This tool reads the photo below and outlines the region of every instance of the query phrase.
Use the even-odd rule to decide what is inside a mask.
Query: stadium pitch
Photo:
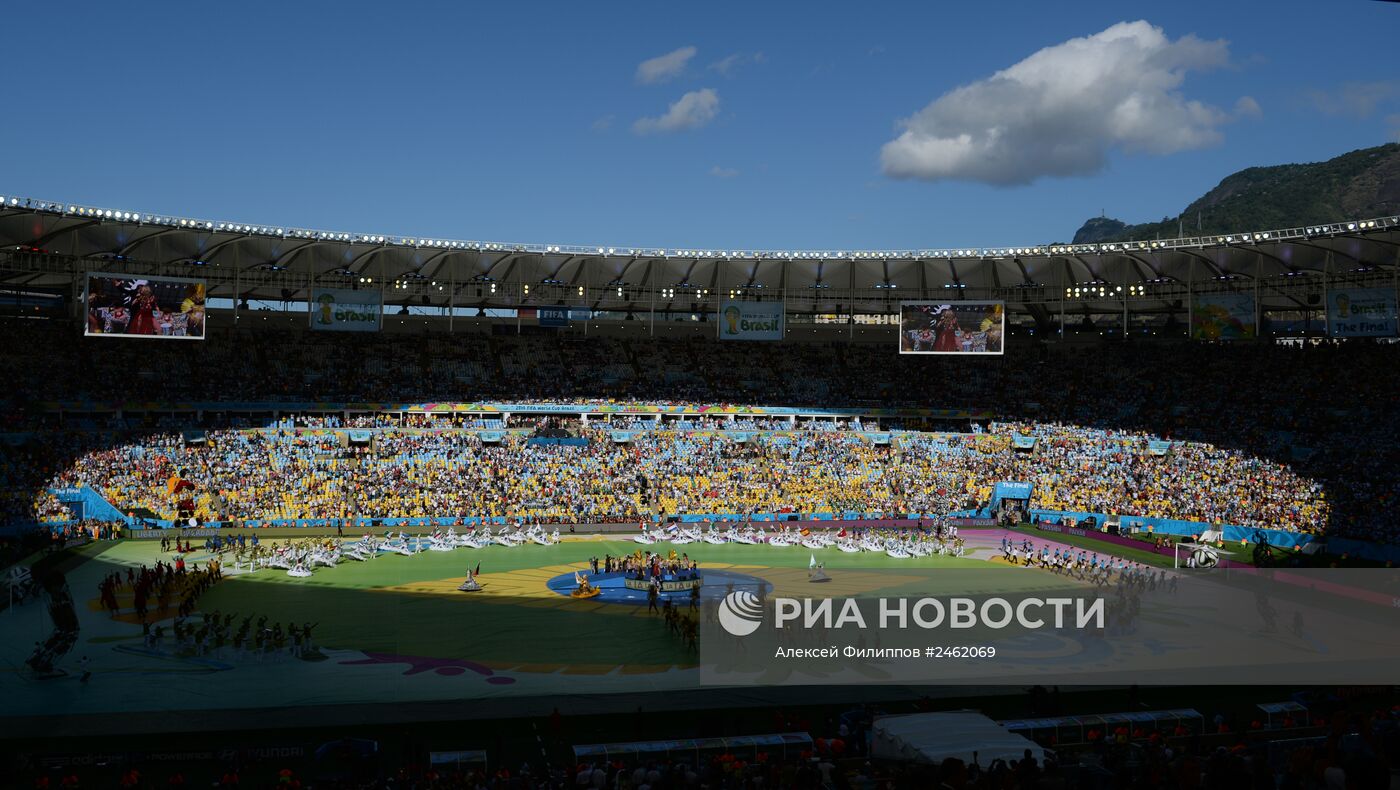
[[[224,554],[225,577],[198,595],[176,634],[177,604],[147,601],[149,632],[141,625],[129,583],[113,599],[100,591],[103,580],[176,558],[155,540],[98,541],[39,560],[61,573],[67,594],[52,591],[0,614],[0,647],[6,702],[0,730],[13,733],[78,714],[95,728],[118,726],[137,731],[245,726],[247,720],[295,726],[354,714],[415,720],[519,715],[571,696],[589,708],[626,710],[662,699],[671,708],[787,703],[811,696],[797,678],[726,661],[701,661],[701,652],[726,645],[705,636],[727,592],[760,591],[775,598],[890,598],[943,594],[977,597],[1059,594],[1075,587],[1092,594],[1086,580],[1001,560],[1003,538],[1019,544],[1027,537],[1013,530],[964,528],[965,554],[897,558],[878,551],[847,553],[836,548],[706,543],[640,545],[616,534],[567,537],[558,543],[380,554],[360,562],[343,560],[300,579],[279,568],[236,569],[231,551]],[[1246,634],[1283,661],[1325,661],[1340,638],[1327,627],[1363,634],[1368,627],[1352,596],[1297,604],[1307,627],[1260,630],[1253,604],[1219,606],[1218,591],[1198,587],[1192,598],[1157,599],[1143,615],[1165,638],[1107,642],[1058,637],[1021,656],[1006,657],[1015,683],[949,675],[916,686],[881,667],[863,678],[887,685],[881,693],[1006,693],[1052,667],[1088,669],[1090,684],[1146,666],[1163,672],[1182,660],[1249,664],[1250,658],[1213,649],[1224,638]],[[698,641],[621,584],[592,574],[591,560],[645,552],[687,554],[707,577],[707,587],[692,614],[688,592],[671,594],[670,603],[701,632]],[[69,612],[77,625],[76,642],[49,671],[39,671],[25,661]],[[576,574],[587,574],[612,594],[578,600]],[[206,569],[213,555],[200,547],[180,555],[188,569]],[[480,592],[458,591],[468,572],[479,565]],[[1037,537],[1034,549],[1069,549],[1068,544]],[[324,539],[320,537],[264,540],[265,545]],[[813,584],[813,561],[831,580]],[[216,618],[225,625],[220,637],[205,625]],[[753,677],[774,679],[774,686],[755,688]],[[1376,637],[1374,649],[1389,650],[1389,638]],[[843,692],[838,685],[822,688],[822,697]],[[311,639],[295,640],[310,625]]]
[[[567,595],[575,572],[590,572],[589,558],[628,555],[645,548],[628,540],[602,535],[573,537],[551,546],[529,545],[381,556],[362,562],[344,562],[299,579],[273,567],[242,573],[225,554],[225,577],[198,597],[197,610],[183,621],[196,630],[206,616],[253,621],[253,630],[312,626],[311,642],[295,656],[290,637],[277,645],[270,637],[263,649],[209,640],[200,648],[177,644],[172,631],[176,611],[150,604],[148,636],[133,611],[130,586],[118,591],[115,617],[105,608],[98,590],[102,578],[175,558],[150,539],[92,543],[69,551],[62,564],[80,626],[79,642],[52,676],[37,677],[23,665],[29,650],[54,627],[44,607],[27,603],[0,617],[11,695],[6,708],[11,717],[43,715],[59,708],[72,712],[160,711],[193,703],[210,710],[355,703],[380,703],[579,693],[635,693],[696,688],[696,653],[642,600],[578,600]],[[896,559],[877,553],[845,554],[834,549],[728,544],[648,547],[662,554],[687,553],[711,579],[706,600],[736,586],[776,595],[811,595],[807,569],[814,556],[833,578],[821,587],[821,595],[892,594],[921,580],[913,569],[988,567],[1003,533],[999,530],[966,530],[968,555]],[[1049,574],[1024,570],[994,575],[1001,590],[1044,582]],[[456,590],[470,569],[480,566],[481,593]],[[189,567],[205,567],[213,555],[199,548],[182,556]],[[86,683],[68,666],[85,657],[93,675]],[[689,611],[688,595],[671,598],[682,614]]]

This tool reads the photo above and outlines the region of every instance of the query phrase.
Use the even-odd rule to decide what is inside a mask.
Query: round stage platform
[[[755,576],[728,571],[702,569],[701,600],[721,600],[729,591],[744,590],[756,593],[761,589],[765,595],[772,591],[771,584]],[[646,589],[630,589],[626,584],[626,574],[617,572],[589,575],[589,583],[601,589],[599,595],[585,600],[596,602],[645,605],[647,601]],[[546,584],[551,591],[563,596],[569,596],[578,587],[573,572],[553,577]],[[685,589],[661,592],[659,597],[676,602],[689,602],[690,592],[688,585]]]

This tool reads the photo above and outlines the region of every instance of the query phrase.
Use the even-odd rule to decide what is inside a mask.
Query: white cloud
[[[609,114],[596,119],[592,124],[591,127],[594,132],[606,132],[611,128],[615,119],[615,115]]]
[[[637,120],[633,125],[633,131],[638,134],[679,131],[701,127],[713,120],[718,114],[720,102],[717,92],[709,87],[700,90],[688,92],[671,104],[664,115],[657,117],[645,117]]]
[[[1242,96],[1236,101],[1234,109],[1234,116],[1237,118],[1245,118],[1256,119],[1262,117],[1262,109],[1256,100],[1250,96]]]
[[[1394,142],[1400,142],[1400,113],[1390,115],[1385,119],[1391,136]]]
[[[707,68],[725,77],[732,77],[744,66],[751,64],[762,64],[766,59],[762,51],[751,54],[734,53],[708,65]]]
[[[654,84],[668,81],[682,73],[688,63],[697,53],[697,48],[693,46],[685,46],[660,56],[646,60],[638,65],[635,76],[636,82],[643,84]]]
[[[716,165],[710,169],[709,174],[714,177],[724,179],[729,179],[734,178],[740,175],[740,171],[735,168]]]
[[[1400,95],[1400,81],[1374,81],[1372,82],[1348,82],[1329,92],[1315,90],[1309,91],[1306,96],[1314,108],[1328,115],[1340,115],[1360,119],[1368,118],[1374,114],[1378,106]]]
[[[947,92],[901,124],[902,132],[881,149],[882,172],[891,177],[933,180],[957,179],[1000,185],[1026,185],[1040,178],[1090,174],[1104,169],[1110,149],[1162,154],[1214,145],[1223,138],[1218,128],[1230,119],[1222,110],[1184,97],[1179,90],[1187,72],[1207,70],[1229,64],[1228,42],[1202,40],[1190,34],[1173,41],[1147,21],[1120,23],[1092,36],[1073,39],[1041,50],[992,76]]]

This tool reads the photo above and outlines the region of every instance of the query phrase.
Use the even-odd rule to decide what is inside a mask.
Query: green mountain
[[[1349,152],[1325,162],[1247,168],[1225,178],[1217,186],[1185,208],[1180,215],[1155,222],[1131,225],[1105,217],[1090,218],[1076,233],[1072,243],[1092,243],[1208,235],[1304,226],[1310,224],[1400,214],[1400,143]]]

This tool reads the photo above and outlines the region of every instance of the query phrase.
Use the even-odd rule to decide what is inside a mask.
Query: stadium
[[[6,450],[9,517],[36,520],[71,549],[30,562],[15,609],[5,661],[26,681],[11,691],[8,721],[22,727],[51,717],[57,678],[94,670],[123,680],[62,704],[89,727],[170,728],[170,698],[221,688],[176,729],[237,729],[248,715],[298,725],[335,722],[344,704],[386,721],[461,716],[460,701],[477,717],[557,710],[557,700],[597,694],[596,710],[620,712],[662,694],[682,708],[736,706],[739,696],[698,683],[695,623],[735,588],[802,596],[818,563],[836,596],[882,593],[910,583],[904,572],[1042,563],[1041,574],[1125,574],[1183,564],[1182,543],[1206,546],[1211,563],[1280,564],[1393,563],[1394,514],[1372,504],[1396,496],[1394,466],[1328,449],[1395,435],[1393,346],[1381,343],[1200,344],[1186,336],[1217,331],[1195,313],[1221,294],[1256,301],[1260,325],[1305,325],[1325,294],[1393,287],[1399,218],[1161,242],[943,251],[769,252],[593,249],[434,240],[238,225],[7,197],[0,219],[11,339],[30,352],[7,356],[5,375],[27,394]],[[75,329],[72,304],[99,291],[87,280],[199,283],[204,336],[195,347],[153,330],[146,343],[88,336],[119,333],[93,319]],[[902,354],[900,311],[946,303],[1004,305],[1004,350]],[[319,289],[367,303],[383,331],[360,334],[316,331]],[[705,587],[663,594],[666,615],[625,582],[640,560],[668,579],[697,567]],[[776,316],[781,336],[765,343],[726,341],[724,311],[753,305]],[[1368,370],[1342,392],[1330,385],[1328,370]],[[1327,413],[1298,414],[1322,388],[1330,394]],[[1190,365],[1191,388],[1173,391],[1169,381]],[[1014,589],[1026,579],[1003,573],[992,589]]]
[[[644,246],[463,240],[454,206],[490,207],[541,176],[573,191],[589,156],[563,164],[538,153],[518,126],[461,132],[467,149],[529,148],[541,162],[444,191],[428,166],[419,196],[357,202],[403,184],[367,163],[314,179],[307,139],[337,146],[335,130],[272,137],[242,174],[234,145],[202,161],[198,189],[102,169],[126,166],[118,135],[44,175],[75,197],[131,193],[131,204],[30,196],[33,171],[0,177],[0,787],[665,788],[1395,787],[1400,782],[1400,143],[1303,166],[1247,167],[1177,216],[1135,227],[1099,216],[1068,241],[1024,242],[1057,199],[1040,179],[1080,179],[1141,213],[1112,170],[1137,157],[1203,155],[1224,127],[1260,117],[1249,95],[1221,109],[1180,93],[1183,74],[1232,62],[1192,33],[1175,40],[1145,21],[1039,45],[1010,69],[978,63],[880,148],[882,175],[929,192],[972,182],[909,239],[1003,231],[1010,246],[753,249],[753,204],[702,210],[634,171],[563,209],[541,196],[528,228],[597,220],[613,204]],[[636,93],[697,83],[662,114],[613,131],[613,115],[591,121],[590,140],[630,133],[619,146],[639,163],[695,165],[683,135],[745,128],[739,81],[794,54],[745,51],[702,65],[694,45],[641,61],[628,87]],[[775,239],[880,238],[889,224],[839,224],[799,200],[805,191],[834,202],[858,180],[817,190],[782,171],[794,209],[764,206]],[[384,140],[403,140],[368,72],[328,79],[354,94],[353,115]],[[1400,91],[1350,85],[1339,97],[1309,96],[1319,118],[1382,114]],[[222,190],[257,176],[259,223],[214,215]],[[1075,94],[1073,122],[1032,100],[1087,68],[1106,71]],[[1095,141],[1087,98],[1139,81],[1104,114],[1114,136]],[[421,148],[448,172],[457,149],[423,123]],[[298,200],[323,195],[351,231],[296,226],[326,214]],[[521,97],[546,94],[516,73],[479,77]],[[1169,105],[1170,142],[1129,122]],[[661,214],[680,214],[725,246],[699,246]],[[718,190],[769,164],[710,166]],[[862,199],[901,220],[913,190]],[[1018,110],[978,121],[999,99],[1020,96]],[[337,46],[304,25],[309,53]]]

